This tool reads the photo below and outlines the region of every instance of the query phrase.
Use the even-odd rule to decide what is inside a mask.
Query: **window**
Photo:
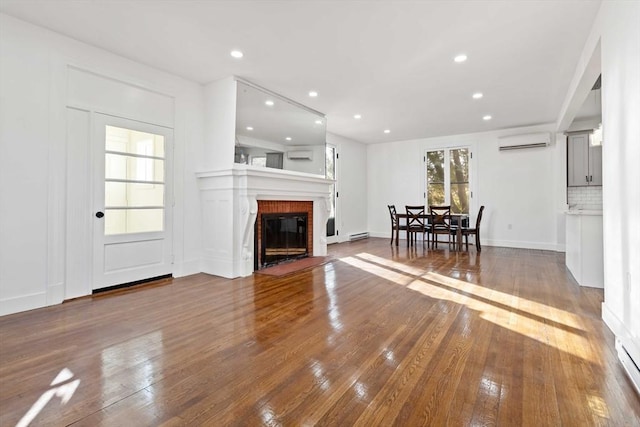
[[[139,157],[136,160],[136,180],[143,181],[153,181],[153,161],[148,157],[153,155],[153,139],[144,139],[136,142],[137,149],[136,150],[138,155],[147,157]]]
[[[427,152],[425,157],[426,165],[426,190],[427,206],[436,205],[451,205],[451,213],[462,213],[469,214],[471,193],[470,186],[469,162],[471,155],[468,147],[440,149]]]

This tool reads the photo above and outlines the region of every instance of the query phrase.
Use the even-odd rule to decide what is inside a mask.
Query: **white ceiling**
[[[555,122],[600,2],[587,0],[491,1],[267,1],[39,0],[0,0],[0,11],[151,66],[204,84],[234,74],[326,114],[328,131],[367,143],[476,132],[512,127]],[[245,56],[240,61],[229,57],[231,49],[241,49]],[[469,60],[460,64],[452,62],[454,55],[465,52]],[[475,101],[470,96],[480,90],[485,98]],[[320,92],[317,98],[307,97],[310,89]],[[486,113],[494,116],[490,122],[481,120]],[[360,120],[353,119],[355,113],[363,114]]]

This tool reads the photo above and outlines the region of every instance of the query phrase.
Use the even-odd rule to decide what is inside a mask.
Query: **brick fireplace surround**
[[[262,214],[281,213],[307,213],[307,245],[309,254],[313,254],[313,202],[309,201],[257,200],[258,210],[256,220],[256,237],[257,245],[255,249],[255,255],[257,260],[261,260],[262,218]]]

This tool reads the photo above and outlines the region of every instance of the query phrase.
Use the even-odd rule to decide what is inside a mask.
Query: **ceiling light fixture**
[[[361,114],[356,114],[352,117],[354,117],[354,119],[360,119],[362,118]]]
[[[310,91],[309,94],[310,97],[316,97],[318,96],[318,92],[314,91]]]
[[[234,50],[230,52],[230,55],[234,58],[239,59],[243,57],[243,52],[242,52],[238,50]]]
[[[287,137],[285,138],[287,141],[291,141],[293,139],[291,137]]]
[[[319,125],[323,123],[322,120],[317,120],[316,119],[315,124],[317,124]]]
[[[254,129],[252,128],[254,127],[248,126],[247,125],[246,130],[251,131]]]
[[[270,107],[274,105],[274,102],[271,100],[267,100],[266,102],[265,100],[265,105],[270,106]]]
[[[483,93],[477,92],[478,93],[474,93],[472,96],[473,99],[479,99],[483,98]]]
[[[492,116],[490,115],[485,115],[484,117],[483,115],[483,120],[486,121],[488,121],[492,119]]]
[[[384,132],[385,134],[389,134],[390,132],[390,130],[389,129],[385,129]]]
[[[460,54],[455,57],[454,56],[454,61],[458,63],[461,63],[466,61],[467,59],[467,55],[463,54]]]

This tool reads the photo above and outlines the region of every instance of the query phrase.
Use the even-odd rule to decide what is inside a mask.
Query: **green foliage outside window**
[[[446,202],[447,191],[445,179],[445,174],[449,172],[449,185],[448,192],[452,213],[469,213],[469,200],[470,196],[469,177],[469,151],[466,147],[457,149],[452,149],[448,151],[449,165],[446,164],[445,150],[432,151],[428,152],[426,157],[427,177],[427,203],[429,206],[434,205],[444,205]]]

